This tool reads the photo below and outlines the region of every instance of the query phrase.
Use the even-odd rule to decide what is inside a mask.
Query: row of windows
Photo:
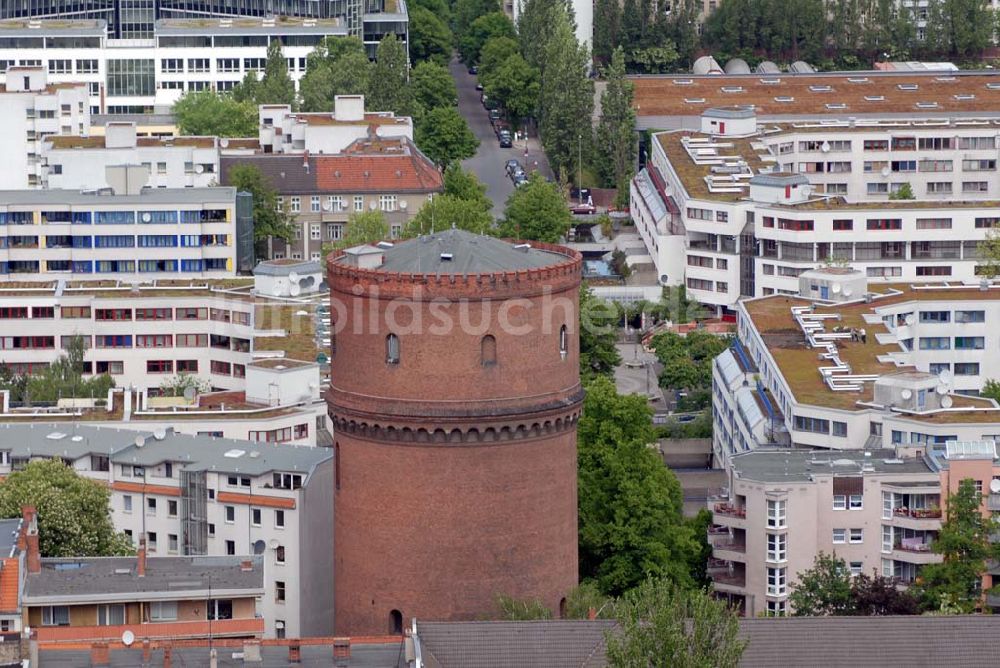
[[[487,334],[480,339],[480,364],[484,367],[491,367],[497,364],[497,341],[493,335]],[[390,333],[385,337],[385,363],[391,365],[398,365],[401,361],[400,338],[395,334]],[[560,357],[566,359],[569,349],[567,326],[561,325],[559,332],[558,344]]]
[[[180,223],[189,224],[227,222],[229,214],[228,209],[200,209],[196,210],[142,210],[82,211],[38,211],[40,221],[44,224],[174,224]],[[0,225],[34,225],[34,211],[9,211],[0,213]]]
[[[953,339],[950,337],[920,337],[918,345],[920,350],[950,350],[953,346],[955,350],[982,350],[985,346],[985,341],[984,337],[970,336],[958,336]],[[954,346],[951,345],[954,340]]]
[[[831,434],[836,437],[847,437],[847,424],[843,422],[811,417],[796,415],[794,418],[794,426],[795,430],[821,434]]]
[[[309,196],[309,211],[313,213],[330,212],[342,212],[347,210],[346,198],[342,196],[331,196],[325,197],[325,204],[321,196]],[[397,195],[378,195],[378,209],[384,212],[394,212],[400,204]],[[290,213],[299,213],[303,211],[303,196],[289,196],[287,200]],[[353,200],[353,211],[360,212],[365,211],[365,199],[363,195],[354,195]],[[276,197],[276,208],[279,212],[284,210],[286,197]]]
[[[225,309],[202,307],[178,307],[174,309],[167,307],[155,308],[101,308],[93,309],[94,319],[98,321],[127,321],[134,320],[138,321],[161,320],[204,320],[209,319],[221,322],[231,322],[242,325],[250,325],[250,313]],[[61,318],[91,318],[91,307],[85,306],[61,307]]]

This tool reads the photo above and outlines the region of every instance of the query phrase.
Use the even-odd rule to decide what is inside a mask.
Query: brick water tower
[[[361,246],[329,257],[328,268],[334,334],[328,407],[334,428],[335,452],[334,533],[335,629],[341,635],[396,633],[412,618],[432,620],[477,620],[494,612],[497,594],[541,601],[557,615],[567,593],[578,583],[576,428],[583,394],[579,380],[578,315],[581,257],[573,250],[541,243],[515,244],[454,229],[391,245]]]

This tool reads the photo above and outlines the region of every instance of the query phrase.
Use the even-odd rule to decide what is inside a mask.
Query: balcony
[[[925,541],[920,538],[915,538],[911,539],[904,539],[894,544],[892,554],[893,559],[914,564],[926,564],[941,562],[941,556],[931,550],[931,541]]]
[[[717,502],[712,505],[714,523],[727,528],[747,529],[746,511],[745,507],[736,505],[728,502]]]
[[[713,557],[721,560],[742,562],[746,562],[746,544],[738,541],[728,540],[712,544],[713,550]]]
[[[210,622],[206,620],[175,622],[161,622],[134,624],[101,626],[79,626],[33,627],[39,641],[68,641],[119,640],[126,629],[132,631],[137,639],[192,639],[214,637],[260,637],[264,631],[264,620],[260,618],[245,618],[241,619],[215,620]]]
[[[941,509],[911,509],[903,507],[893,509],[892,524],[898,527],[919,530],[937,530],[941,529],[942,515]]]
[[[746,511],[745,507],[736,506],[736,505],[724,502],[720,502],[715,504],[713,509],[715,514],[730,517],[745,519],[746,517]]]
[[[990,493],[987,498],[987,506],[988,510],[993,511],[1000,511],[1000,494]]]
[[[709,574],[713,584],[713,588],[716,592],[738,594],[743,596],[746,592],[746,577],[745,572],[730,572],[727,570]]]

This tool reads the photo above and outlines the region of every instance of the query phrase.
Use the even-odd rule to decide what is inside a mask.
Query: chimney
[[[31,506],[23,506],[22,511],[24,538],[27,551],[27,556],[26,560],[28,573],[40,573],[41,569],[41,560],[37,520],[37,512],[35,507]]]
[[[137,575],[140,577],[144,577],[146,573],[146,561],[147,557],[146,542],[146,536],[143,534],[139,542],[139,546],[137,554]]]

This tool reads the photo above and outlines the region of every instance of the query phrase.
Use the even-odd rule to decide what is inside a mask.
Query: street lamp
[[[578,204],[582,206],[582,132],[578,132],[578,182],[577,186],[578,190]]]

